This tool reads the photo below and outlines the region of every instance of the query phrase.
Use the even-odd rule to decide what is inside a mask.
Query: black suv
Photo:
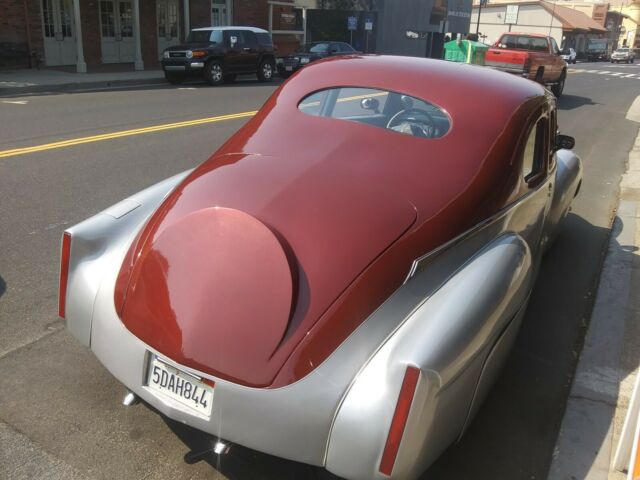
[[[179,84],[188,76],[202,76],[210,85],[217,85],[225,81],[234,81],[236,74],[256,74],[260,81],[271,81],[275,68],[275,58],[272,40],[268,31],[257,28],[249,27],[209,27],[192,29],[185,44],[169,47],[163,51],[162,66],[166,80],[173,84]]]

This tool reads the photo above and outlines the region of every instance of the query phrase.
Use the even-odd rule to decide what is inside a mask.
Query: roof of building
[[[509,3],[520,5],[538,5],[542,7],[550,13],[562,23],[563,30],[569,30],[598,33],[603,33],[607,31],[604,27],[584,13],[580,11],[543,0],[525,0],[523,1],[513,0]],[[487,8],[500,6],[504,7],[507,2],[503,2],[499,0],[482,7]],[[472,8],[477,9],[478,4],[474,4]]]
[[[541,0],[539,2],[544,8],[561,21],[565,30],[578,30],[600,32],[606,32],[606,29],[583,12],[570,8],[559,5],[556,3],[553,4],[549,2]]]

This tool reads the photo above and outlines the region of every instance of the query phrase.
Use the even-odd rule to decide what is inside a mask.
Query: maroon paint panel
[[[414,260],[502,208],[520,187],[515,148],[531,115],[545,103],[544,90],[536,84],[491,70],[442,62],[400,57],[358,57],[317,62],[295,74],[268,100],[258,114],[168,196],[131,246],[116,283],[115,302],[122,321],[134,334],[180,364],[245,385],[279,387],[304,377],[332,353],[402,282]],[[451,116],[452,126],[448,134],[438,139],[418,138],[356,122],[306,115],[296,105],[311,92],[337,86],[362,86],[405,93],[440,106]],[[233,213],[238,223],[224,233],[227,242],[215,248],[206,241],[221,226],[210,212],[213,206]],[[261,225],[272,233],[237,245],[234,239],[249,225]],[[250,255],[256,249],[281,260]],[[289,276],[272,273],[285,265],[285,256]],[[192,228],[198,239],[185,234]],[[239,252],[252,260],[248,266]]]

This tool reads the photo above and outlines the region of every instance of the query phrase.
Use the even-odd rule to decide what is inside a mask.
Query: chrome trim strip
[[[517,207],[546,184],[548,182],[542,182],[538,188],[530,191],[512,203],[500,210],[490,217],[484,220],[450,240],[446,243],[423,255],[414,260],[410,268],[407,276],[403,282],[404,284],[413,277],[421,263],[451,248],[465,240],[475,233],[477,233],[491,224],[507,215],[511,211]]]
[[[186,67],[183,65],[176,66],[170,65],[164,66],[164,68],[167,71],[185,71]]]

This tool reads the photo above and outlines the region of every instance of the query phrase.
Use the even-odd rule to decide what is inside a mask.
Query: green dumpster
[[[446,43],[444,46],[445,53],[444,58],[445,60],[463,63],[469,63],[473,64],[484,65],[485,61],[485,56],[489,46],[482,43],[466,40],[456,41],[458,40],[454,40]]]

